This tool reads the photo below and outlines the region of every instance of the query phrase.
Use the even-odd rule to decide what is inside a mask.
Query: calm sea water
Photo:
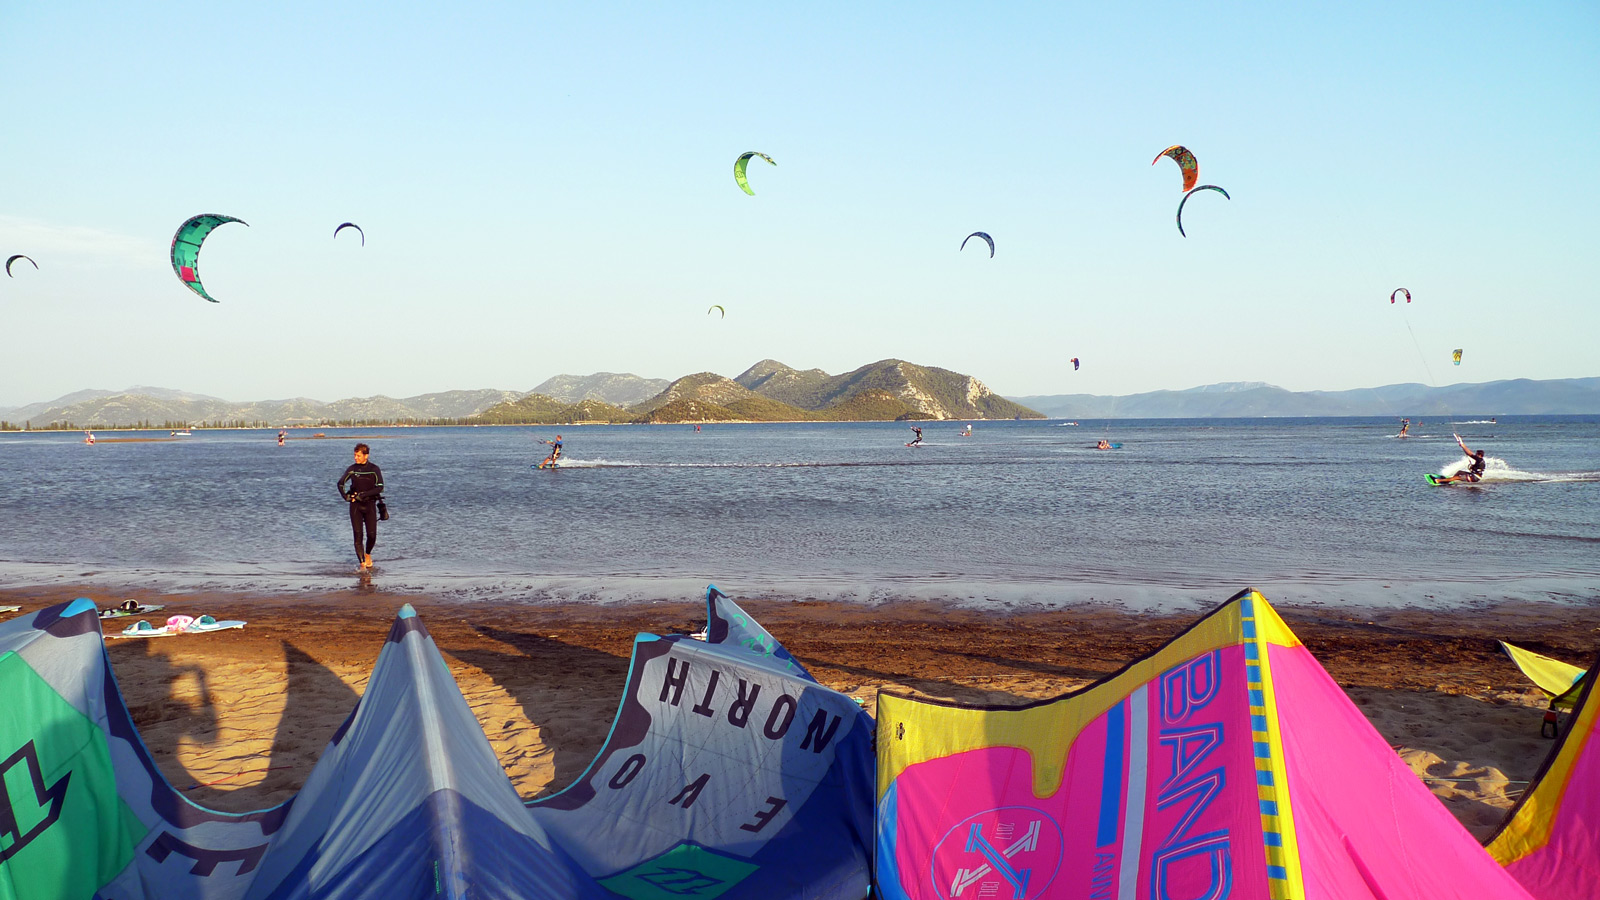
[[[904,424],[871,423],[563,428],[569,462],[557,471],[532,471],[555,428],[326,429],[321,441],[300,430],[280,449],[273,431],[202,431],[174,441],[112,442],[112,438],[168,436],[107,431],[90,447],[76,434],[0,434],[0,583],[292,592],[357,584],[346,509],[334,486],[359,435],[385,473],[392,520],[381,524],[374,586],[464,600],[689,599],[710,580],[739,597],[945,598],[984,603],[1064,604],[1093,600],[1168,608],[1213,603],[1248,585],[1283,601],[1456,605],[1506,598],[1588,599],[1600,595],[1600,417],[1503,417],[1498,423],[1428,422],[1400,441],[1390,419],[976,422],[973,437],[960,437],[958,422],[924,424],[928,445],[908,450]],[[1492,457],[1489,482],[1474,488],[1430,488],[1421,476],[1458,462],[1451,426]],[[1101,436],[1123,444],[1118,451],[1090,449]]]

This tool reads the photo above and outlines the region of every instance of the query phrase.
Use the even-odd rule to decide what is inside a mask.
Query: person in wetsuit
[[[338,489],[342,497],[348,501],[354,544],[360,567],[364,571],[373,568],[371,553],[377,540],[377,524],[384,485],[379,467],[369,462],[370,448],[364,443],[358,443],[354,449],[354,463],[346,469],[338,482]]]
[[[1400,430],[1396,436],[1401,438],[1408,437],[1408,433],[1411,423],[1408,418],[1403,418]]]
[[[1456,481],[1464,481],[1470,483],[1478,483],[1482,478],[1487,467],[1483,450],[1474,451],[1470,450],[1459,435],[1455,435],[1456,440],[1463,452],[1471,461],[1468,469],[1454,476],[1449,480]]]
[[[906,446],[920,446],[923,442],[922,428],[915,426],[909,426],[915,435],[914,440]]]
[[[552,449],[549,455],[544,461],[540,463],[539,468],[554,467],[558,464],[562,454],[563,448],[562,436],[558,434],[554,441],[541,441],[541,443],[550,445]]]

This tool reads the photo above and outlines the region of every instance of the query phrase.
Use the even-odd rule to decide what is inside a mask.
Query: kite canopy
[[[719,305],[713,305],[707,309],[707,315],[709,315],[712,310],[716,310],[720,312],[720,317],[725,319],[725,310],[723,306]]]
[[[1180,166],[1182,177],[1182,190],[1187,192],[1193,189],[1198,179],[1198,163],[1191,151],[1181,145],[1173,145],[1160,153],[1152,162],[1152,166],[1163,157],[1171,158]]]
[[[12,264],[18,260],[26,260],[33,265],[36,270],[38,269],[37,263],[27,256],[20,254],[9,256],[5,264],[6,273],[8,277],[14,277],[11,272]]]
[[[1427,897],[1431,900],[1527,900],[1527,894],[1483,849],[1418,779],[1257,592],[1245,591],[1157,651],[1087,689],[1022,706],[967,705],[879,691],[875,884],[883,900],[1098,900],[1102,898],[1200,898],[1242,900]]]
[[[359,225],[352,222],[345,222],[335,227],[334,236],[336,239],[340,231],[346,228],[354,228],[360,237],[362,246],[364,247],[364,232]]]
[[[771,165],[776,165],[775,161],[767,154],[754,151],[749,151],[742,154],[737,158],[734,169],[736,183],[746,194],[754,196],[754,192],[747,180],[747,167],[751,158],[759,156]]]
[[[1391,304],[1395,304],[1397,295],[1404,294],[1406,303],[1410,303],[1412,300],[1411,292],[1406,288],[1397,288],[1391,295],[1390,300]]]
[[[1223,188],[1215,185],[1203,185],[1188,192],[1180,202],[1176,216],[1177,225],[1181,236],[1186,237],[1182,221],[1182,214],[1184,207],[1188,200],[1192,196],[1200,191],[1207,190],[1215,191],[1222,194],[1226,198],[1230,200],[1232,199]]]
[[[1074,370],[1075,371],[1079,370],[1080,363],[1079,358],[1074,357],[1071,360]]]
[[[963,240],[960,250],[964,250],[966,243],[973,237],[980,237],[988,244],[991,258],[993,258],[995,253],[995,245],[992,237],[988,234],[980,231],[970,234]]]
[[[1458,348],[1453,351],[1452,355],[1453,365],[1460,366],[1462,357],[1463,350]]]
[[[1498,831],[1487,843],[1488,852],[1538,900],[1600,900],[1600,801],[1600,739],[1596,739],[1600,717],[1600,699],[1594,689],[1599,661],[1571,687],[1578,691],[1574,712],[1565,731],[1541,770]],[[1548,693],[1560,686],[1535,679]],[[1511,656],[1528,672],[1515,651]]]
[[[872,798],[872,720],[851,698],[816,683],[765,630],[712,586],[705,637],[639,635],[616,723],[590,769],[564,791],[527,805],[521,800],[427,630],[409,605],[396,616],[359,701],[292,800],[254,813],[223,813],[200,807],[167,782],[141,738],[116,685],[93,601],[83,599],[0,623],[0,897],[22,900],[157,900],[520,898],[547,900],[858,900],[868,892]]]
[[[202,298],[214,303],[219,302],[206,292],[198,274],[197,261],[202,244],[211,231],[221,225],[234,222],[249,226],[241,220],[230,216],[215,214],[201,214],[186,220],[178,229],[174,236],[171,248],[171,261],[174,271],[183,283]]]

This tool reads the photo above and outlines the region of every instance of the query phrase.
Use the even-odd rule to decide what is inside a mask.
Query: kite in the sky
[[[1461,363],[1463,349],[1455,349],[1452,356],[1454,365],[1459,366]]]
[[[1408,288],[1401,288],[1397,288],[1391,295],[1390,302],[1394,305],[1397,296],[1403,293],[1405,297],[1406,302],[1409,303],[1413,300]]]
[[[1161,152],[1152,162],[1152,166],[1163,157],[1168,157],[1174,160],[1180,167],[1182,174],[1182,189],[1186,192],[1193,190],[1198,178],[1198,163],[1191,151],[1181,145],[1174,145]]]
[[[1232,199],[1223,188],[1213,185],[1202,185],[1186,193],[1178,208],[1176,216],[1177,224],[1181,235],[1186,237],[1181,218],[1184,206],[1189,198],[1194,194],[1204,190],[1212,190],[1220,193],[1226,198],[1230,200]]]
[[[359,225],[352,222],[345,222],[335,227],[334,236],[336,239],[340,231],[346,228],[354,228],[360,237],[362,246],[364,247],[364,232]]]
[[[746,194],[754,196],[754,191],[749,185],[747,178],[747,167],[751,158],[758,156],[772,165],[776,165],[775,161],[767,154],[754,151],[749,151],[740,155],[736,161],[734,171],[737,184]]]
[[[200,280],[197,269],[197,259],[202,244],[211,231],[221,225],[234,222],[246,225],[242,220],[230,216],[215,214],[201,214],[186,220],[175,233],[171,248],[171,263],[176,274],[191,290],[210,302],[218,302],[206,292]]]
[[[1079,370],[1080,363],[1079,358],[1074,357],[1071,360],[1075,371]]]
[[[725,310],[723,306],[719,305],[713,305],[707,309],[707,315],[709,315],[712,310],[718,310],[721,314],[720,318],[725,318]]]
[[[989,234],[980,231],[968,235],[963,241],[960,249],[963,250],[967,242],[972,237],[981,237],[989,246],[991,259],[995,253],[995,246],[994,241]]]
[[[9,256],[5,264],[6,273],[8,277],[13,277],[11,270],[13,263],[20,259],[26,260],[33,265],[36,270],[38,269],[37,263],[27,256],[20,254]]]

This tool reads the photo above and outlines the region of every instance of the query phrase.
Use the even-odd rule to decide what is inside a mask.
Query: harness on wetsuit
[[[1467,473],[1475,477],[1480,477],[1484,474],[1486,467],[1486,463],[1481,451],[1478,455],[1474,456]]]

